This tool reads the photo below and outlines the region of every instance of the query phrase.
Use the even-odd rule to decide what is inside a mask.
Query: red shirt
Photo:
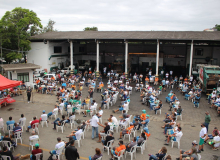
[[[40,149],[36,149],[32,150],[32,155],[39,154],[37,153],[42,153],[42,150]]]
[[[37,118],[35,121],[34,119],[31,123],[31,128],[33,126],[33,124],[38,123],[39,123],[39,120]]]

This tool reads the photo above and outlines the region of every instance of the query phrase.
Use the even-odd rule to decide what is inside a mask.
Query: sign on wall
[[[203,68],[200,68],[199,73],[199,78],[202,83],[203,83]]]

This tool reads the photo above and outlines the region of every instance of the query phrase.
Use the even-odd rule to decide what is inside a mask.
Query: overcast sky
[[[201,31],[207,28],[211,28],[216,24],[220,24],[220,16],[219,12],[220,4],[220,0],[0,0],[0,18],[4,15],[6,11],[12,10],[16,7],[20,7],[30,9],[37,13],[38,16],[41,20],[42,25],[46,26],[49,19],[56,21],[55,28],[60,31],[82,31],[86,27],[91,27],[96,26],[101,31],[148,31],[153,30],[158,31],[162,30],[167,31]]]

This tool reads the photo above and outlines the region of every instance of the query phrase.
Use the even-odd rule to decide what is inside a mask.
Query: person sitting
[[[95,109],[96,111],[96,107],[93,102],[87,111],[86,109],[84,112],[81,112],[85,115],[82,117],[86,117],[87,115],[87,113],[94,112]]]
[[[83,109],[85,105],[89,105],[90,100],[89,96],[85,98],[85,99],[81,105],[82,105],[82,107]]]
[[[17,144],[10,138],[8,133],[5,133],[5,135],[3,139],[1,140],[4,141],[10,141],[8,142],[12,144],[11,145],[15,148],[17,147]]]
[[[21,155],[20,159],[26,159],[30,158],[30,160],[36,160],[36,156],[34,155],[41,153],[42,153],[41,157],[40,155],[40,160],[44,159],[43,158],[43,151],[42,149],[39,149],[39,145],[37,142],[35,145],[35,149],[33,149],[31,154],[23,155]]]
[[[137,146],[140,146],[143,141],[146,140],[146,136],[144,132],[143,133],[142,131],[141,136],[136,137],[137,142]]]
[[[122,139],[122,135],[123,136],[126,134],[130,133],[131,131],[134,127],[133,123],[130,123],[130,127],[129,127],[125,129],[120,132],[120,138],[117,140]]]
[[[168,129],[173,129],[176,124],[175,120],[177,119],[175,118],[171,119],[171,122],[165,123],[165,125],[161,127],[164,128],[164,134],[166,134]]]
[[[69,117],[69,118],[66,119],[65,123],[70,123],[70,119],[75,119],[75,113],[73,111],[72,113]]]
[[[95,160],[103,156],[101,153],[101,150],[98,148],[96,148],[95,151],[96,152],[94,156],[93,157],[89,156],[89,160]]]
[[[192,143],[192,148],[186,151],[181,149],[180,152],[180,157],[176,159],[178,160],[182,160],[183,158],[190,157],[191,156],[193,152],[193,148],[197,149],[198,151],[197,145],[198,145],[195,139]]]
[[[15,138],[15,133],[17,132],[21,132],[22,130],[22,128],[20,126],[19,127],[17,123],[14,123],[13,133],[10,138]]]
[[[81,136],[82,130],[80,126],[78,126],[77,129],[77,131],[72,131],[70,135],[67,136],[67,138],[71,137],[72,136],[74,140],[79,140]]]
[[[126,146],[124,145],[122,140],[120,140],[118,144],[120,146],[118,147],[113,147],[113,150],[112,148],[110,154],[111,152],[111,159],[109,160],[114,160],[114,154],[116,156],[120,156],[120,153],[119,152],[126,149]]]
[[[158,152],[156,155],[148,154],[150,156],[149,159],[150,160],[163,160],[163,159],[165,156],[167,152],[167,148],[166,147],[162,147]]]
[[[33,128],[34,130],[34,126],[32,126],[36,123],[40,123],[39,122],[38,118],[37,120],[36,117],[33,117],[33,121],[31,121],[31,125],[29,126],[28,127],[26,131],[27,132],[29,132],[29,129]]]
[[[145,120],[141,122],[139,122],[139,125],[137,129],[138,131],[142,125],[144,129],[149,123],[150,122],[149,117],[151,116],[147,115]]]
[[[11,151],[9,150],[8,150],[7,146],[4,146],[3,148],[3,152],[1,152],[1,155],[4,156],[9,156],[11,160],[19,160],[19,157],[15,156],[13,156]]]
[[[142,114],[140,115],[140,119],[143,121],[147,120],[146,119],[146,110],[142,110]]]
[[[108,122],[103,123],[105,124],[105,126],[103,125],[99,125],[105,129],[102,131],[101,130],[99,134],[98,137],[99,135],[99,140],[96,142],[100,143],[101,141],[102,136],[106,136],[109,130],[110,130],[110,125],[109,127]]]
[[[43,121],[47,121],[48,124],[49,122],[47,118],[47,113],[46,115],[45,110],[42,111],[43,115],[42,113],[40,120],[39,118],[39,124],[43,119]]]
[[[126,151],[130,152],[132,147],[136,146],[137,145],[136,138],[135,136],[132,141],[126,145]]]
[[[48,118],[56,112],[58,113],[58,109],[56,105],[55,104],[55,108],[51,111],[53,112],[49,112],[47,115]]]
[[[196,148],[192,148],[192,153],[190,157],[190,160],[198,160],[197,149]],[[186,157],[184,160],[188,160]]]
[[[57,139],[58,142],[55,146],[55,150],[50,151],[49,153],[51,154],[49,158],[52,159],[52,156],[58,154],[59,155],[61,151],[59,150],[58,149],[66,145],[65,144],[62,140],[61,142],[61,138],[59,136]]]
[[[114,140],[113,133],[111,130],[109,133],[109,135],[107,135],[105,140],[101,140],[102,144],[102,145],[107,146],[107,143],[112,140]]]
[[[155,114],[158,113],[156,112],[162,108],[162,101],[160,100],[159,104],[157,104],[159,105],[154,108]]]
[[[204,142],[205,143],[208,141],[206,140],[213,139],[213,136],[214,138],[216,131],[219,135],[220,134],[219,129],[218,131],[217,127],[215,127],[212,133],[213,134],[208,134],[205,139]]]
[[[68,142],[65,142],[65,148],[69,146],[71,141],[73,140],[73,137],[71,136],[70,135],[69,140]]]
[[[125,102],[119,109],[115,110],[113,110],[113,113],[117,113],[116,112],[125,110],[126,111],[128,107],[128,104],[126,100]]]
[[[97,88],[97,92],[100,91],[101,92],[104,87],[104,83],[102,82],[100,82],[99,86]]]
[[[62,123],[65,123],[66,119],[65,121],[65,115],[62,115],[62,120],[59,118],[58,118],[53,122],[51,123],[54,124],[54,128],[52,129],[56,130],[56,125],[60,126],[64,124]]]
[[[9,118],[9,121],[6,122],[7,126],[8,128],[9,126],[10,124],[14,124],[15,123],[14,119],[13,121],[11,115]],[[13,129],[7,128],[11,130]]]
[[[103,105],[108,103],[109,101],[110,103],[110,96],[108,95],[106,100],[103,100],[101,106],[102,109],[103,107]]]
[[[25,119],[24,114],[21,114],[21,118],[19,120],[19,124],[20,126],[21,122],[26,121],[26,117]]]
[[[119,118],[124,119],[126,119],[128,114],[127,115],[126,110],[123,110],[123,112],[122,116],[119,116]]]
[[[213,140],[208,143],[212,148],[214,150],[218,150],[218,149],[220,145],[220,140],[219,133],[217,132],[215,132],[215,137],[214,135]]]
[[[175,141],[179,141],[181,138],[183,134],[181,130],[182,130],[181,127],[178,127],[178,132],[168,136],[167,138],[167,142],[163,145],[169,145],[169,141],[171,140]]]

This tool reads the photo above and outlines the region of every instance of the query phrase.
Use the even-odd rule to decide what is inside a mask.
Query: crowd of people
[[[144,152],[148,138],[153,138],[148,127],[150,124],[150,116],[145,109],[141,111],[142,113],[135,115],[128,114],[131,100],[132,102],[132,91],[140,92],[140,104],[144,105],[156,114],[160,114],[163,107],[163,101],[166,101],[170,107],[170,113],[166,113],[162,128],[165,139],[165,146],[177,141],[178,145],[183,134],[181,124],[177,122],[178,117],[182,115],[183,109],[180,104],[179,100],[173,91],[176,86],[176,91],[180,92],[184,95],[186,100],[190,100],[194,103],[194,107],[199,107],[201,92],[200,85],[192,76],[187,79],[172,77],[173,72],[165,73],[165,78],[161,79],[152,74],[151,69],[145,79],[142,74],[138,74],[130,75],[127,79],[125,74],[114,73],[113,71],[106,73],[107,81],[106,88],[101,75],[97,79],[95,74],[90,72],[84,74],[80,73],[68,76],[60,76],[58,73],[54,78],[36,81],[36,92],[44,94],[52,94],[56,93],[57,101],[53,109],[48,114],[44,109],[40,118],[34,117],[27,128],[26,133],[31,131],[32,135],[29,138],[31,144],[35,147],[30,154],[22,155],[20,159],[34,159],[39,155],[43,160],[43,152],[39,144],[39,132],[38,125],[42,123],[48,125],[49,121],[48,118],[52,116],[55,118],[52,122],[54,131],[63,127],[67,124],[75,125],[77,125],[76,129],[71,131],[71,133],[67,135],[68,141],[62,141],[60,137],[57,138],[57,143],[54,149],[50,151],[50,155],[49,159],[59,158],[64,151],[65,156],[67,160],[75,159],[79,158],[79,154],[75,145],[76,141],[79,147],[83,138],[84,140],[85,132],[92,131],[92,139],[98,138],[97,143],[101,143],[100,147],[95,148],[95,155],[88,158],[91,160],[97,160],[104,156],[99,149],[104,147],[104,152],[107,151],[110,153],[110,159],[122,156],[128,152],[133,153],[140,148],[142,153]],[[220,143],[219,132],[216,127],[211,135],[207,134],[208,130],[208,126],[211,120],[209,113],[206,112],[205,122],[201,124],[200,139],[198,149],[196,140],[192,140],[192,148],[186,151],[180,149],[180,155],[177,159],[185,159],[198,160],[200,155],[198,153],[204,151],[202,146],[206,143],[210,145],[213,150],[217,150]],[[14,142],[13,138],[19,137],[18,134],[22,133],[26,120],[23,113],[17,124],[10,116],[8,122],[6,122],[8,133],[1,137],[1,141],[9,141],[11,144],[4,148],[0,155],[7,155],[14,159],[18,159],[20,157],[14,157],[8,148],[11,146],[16,148],[18,144]],[[164,145],[155,155],[149,153],[149,159],[171,160],[171,155],[167,155],[167,149]],[[211,107],[219,107],[220,101],[215,89],[208,97],[210,103],[212,103]],[[113,113],[107,116],[107,121],[103,122],[102,121],[104,111],[117,103],[119,105],[118,109],[111,110]],[[165,100],[161,99],[160,95],[169,89],[168,95]],[[80,117],[89,117],[86,121],[76,120]],[[100,99],[95,99],[93,94],[100,94]],[[4,125],[3,119],[0,117],[0,126]],[[32,91],[29,87],[26,94],[29,95]],[[119,137],[114,137],[115,132],[119,132]],[[124,139],[128,137],[129,142],[125,143]],[[10,92],[10,94],[16,94],[20,92]],[[116,116],[117,112],[121,113],[119,117]],[[86,98],[82,100],[82,94]],[[61,118],[58,117],[60,112]],[[31,100],[29,96],[28,102]],[[115,143],[117,139],[119,143]],[[100,132],[98,130],[102,128]]]

